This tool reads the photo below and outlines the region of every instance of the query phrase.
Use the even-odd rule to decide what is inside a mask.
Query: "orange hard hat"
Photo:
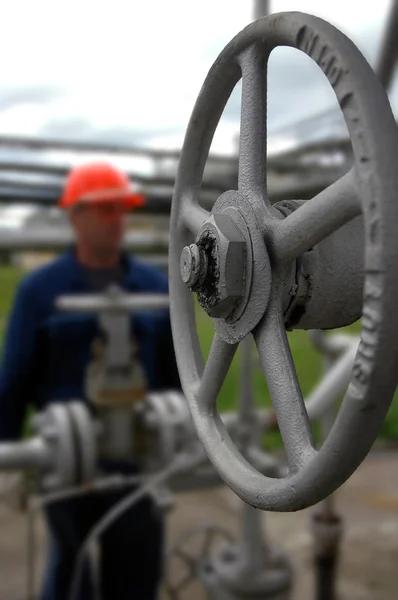
[[[145,198],[131,189],[130,183],[128,178],[122,171],[107,163],[98,162],[82,165],[72,168],[67,178],[63,194],[58,203],[59,208],[68,209],[81,202],[99,202],[116,200],[123,202],[126,208],[135,208],[141,206],[145,203]]]

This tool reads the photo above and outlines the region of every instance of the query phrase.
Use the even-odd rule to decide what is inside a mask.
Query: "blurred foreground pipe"
[[[26,441],[10,442],[6,442],[0,443],[0,471],[5,470],[21,470],[31,468],[47,468],[51,466],[52,462],[52,453],[49,447],[42,438],[35,437]]]

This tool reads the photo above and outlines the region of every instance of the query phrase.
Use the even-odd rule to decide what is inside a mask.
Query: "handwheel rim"
[[[171,213],[170,268],[171,316],[174,342],[182,384],[199,437],[211,461],[226,484],[243,500],[259,508],[284,511],[298,510],[314,504],[334,491],[350,476],[368,454],[388,410],[395,389],[398,351],[392,341],[398,332],[398,317],[395,306],[398,289],[398,239],[395,228],[398,217],[398,204],[395,199],[398,186],[398,171],[394,163],[398,154],[398,136],[387,98],[375,75],[357,48],[343,34],[321,19],[301,13],[280,13],[250,24],[232,40],[221,53],[210,70],[194,108],[185,138],[176,180]],[[333,428],[323,446],[298,472],[280,480],[264,477],[244,460],[230,439],[219,415],[198,404],[196,394],[204,370],[196,328],[192,294],[183,284],[179,270],[179,255],[189,239],[182,230],[180,218],[182,203],[191,201],[199,189],[208,152],[218,122],[230,94],[241,75],[237,56],[254,43],[262,45],[269,52],[278,45],[288,45],[302,50],[311,57],[324,55],[329,61],[319,64],[330,81],[345,117],[357,160],[352,174],[359,182],[365,228],[365,249],[364,324],[350,384]],[[211,92],[212,86],[223,92],[216,97]],[[256,198],[258,210],[264,210]]]

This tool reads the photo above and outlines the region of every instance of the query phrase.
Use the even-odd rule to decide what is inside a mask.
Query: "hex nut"
[[[201,305],[212,318],[228,318],[239,303],[244,294],[246,248],[244,237],[230,216],[226,214],[216,214],[211,217],[204,227],[197,245],[206,254],[208,263],[206,277],[198,292],[198,299]]]

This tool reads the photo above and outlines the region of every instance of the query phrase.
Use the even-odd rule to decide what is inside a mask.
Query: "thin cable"
[[[35,587],[35,537],[34,524],[35,512],[45,506],[64,500],[88,494],[111,489],[119,489],[126,486],[144,481],[148,478],[144,476],[124,476],[114,475],[112,476],[100,479],[92,483],[66,489],[61,491],[49,493],[35,497],[29,497],[28,502],[27,547],[28,556],[27,575],[27,596],[28,600],[33,600]]]
[[[177,459],[170,466],[151,478],[137,490],[119,502],[116,506],[112,507],[96,525],[92,528],[91,532],[87,535],[78,555],[71,587],[70,600],[78,600],[79,586],[85,559],[92,543],[127,510],[147,494],[154,487],[178,472],[188,467],[187,464]],[[195,457],[194,464],[199,460]],[[191,462],[189,466],[193,466]]]
[[[130,485],[144,482],[149,477],[145,476],[128,476],[130,477],[116,475],[97,480],[92,483],[66,489],[61,491],[48,493],[37,497],[32,500],[32,505],[34,509],[38,509],[49,504],[91,493],[113,489],[118,489]]]

